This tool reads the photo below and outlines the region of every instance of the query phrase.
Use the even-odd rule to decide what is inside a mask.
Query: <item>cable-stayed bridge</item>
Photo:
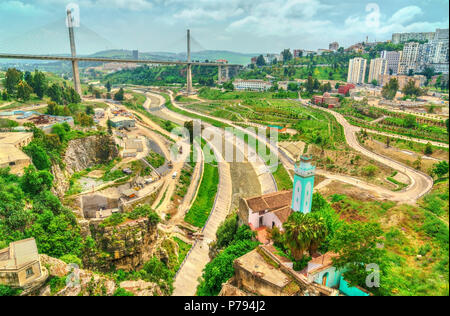
[[[219,83],[229,80],[230,68],[240,68],[240,65],[212,62],[193,62],[191,59],[191,44],[192,42],[198,46],[202,46],[199,43],[191,38],[190,30],[187,31],[187,48],[186,61],[150,60],[139,59],[92,57],[83,57],[77,55],[75,40],[74,24],[74,19],[72,15],[72,10],[67,10],[67,25],[69,36],[71,54],[68,56],[42,55],[11,53],[0,53],[0,59],[29,60],[56,61],[67,61],[72,63],[72,71],[75,90],[81,95],[82,95],[78,64],[82,61],[85,62],[97,62],[143,64],[170,65],[183,65],[187,67],[187,83],[186,94],[193,94],[192,81],[192,65],[203,66],[218,67],[218,77]],[[96,32],[95,34],[97,37],[102,38]]]

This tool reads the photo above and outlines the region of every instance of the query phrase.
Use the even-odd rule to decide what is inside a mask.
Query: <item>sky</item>
[[[81,24],[84,28],[77,29],[78,53],[91,53],[102,48],[135,49],[147,52],[161,51],[178,52],[185,50],[185,32],[189,27],[195,40],[194,50],[225,50],[246,53],[280,52],[284,48],[297,48],[310,49],[327,48],[330,42],[336,41],[345,47],[364,40],[368,36],[370,41],[389,40],[394,32],[433,31],[437,28],[449,28],[449,0],[381,0],[377,1],[351,0],[171,0],[80,0],[76,1],[54,0],[0,0],[0,52],[47,53],[69,53],[64,22],[66,7],[69,3],[78,5]],[[83,34],[89,30],[89,36]]]

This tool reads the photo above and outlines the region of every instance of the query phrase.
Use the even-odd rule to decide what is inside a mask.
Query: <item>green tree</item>
[[[376,264],[380,267],[381,277],[386,270],[385,251],[378,246],[379,240],[383,233],[378,223],[371,223],[353,222],[355,223],[343,225],[336,231],[334,239],[330,242],[330,249],[340,256],[333,259],[333,265],[338,269],[345,269],[344,275],[345,279],[353,286],[365,286],[368,273],[365,267],[370,264]]]
[[[261,55],[257,57],[256,64],[257,66],[261,67],[266,65],[265,59],[264,59],[263,55]]]
[[[404,95],[414,97],[418,97],[422,95],[422,89],[421,89],[418,87],[416,87],[415,82],[414,80],[409,80],[405,87],[404,87],[402,91]]]
[[[186,121],[184,124],[184,128],[188,130],[189,134],[190,143],[193,144],[194,140],[194,122],[192,121]]]
[[[93,115],[95,114],[94,107],[91,105],[89,105],[87,106],[85,111],[87,115]]]
[[[105,83],[105,88],[106,88],[108,93],[111,92],[111,88],[112,88],[110,81],[107,81],[106,85]]]
[[[398,80],[395,78],[391,78],[393,79],[390,79],[389,83],[383,86],[382,91],[382,95],[385,99],[392,100],[394,99],[397,93],[399,87]]]
[[[428,156],[433,154],[433,149],[431,143],[427,143],[426,148],[425,146],[424,154]]]
[[[406,128],[412,128],[416,127],[417,123],[417,120],[415,116],[410,114],[404,118],[404,123]]]
[[[224,283],[232,277],[234,273],[233,262],[238,258],[246,254],[254,249],[258,246],[258,243],[250,240],[245,240],[243,241],[239,241],[228,247],[210,262],[205,267],[197,292],[198,296],[213,296],[218,295]]]
[[[321,217],[319,213],[314,213],[309,216],[309,225],[310,235],[311,241],[309,247],[309,252],[311,257],[317,253],[317,251],[321,245],[326,239],[328,235],[328,228],[325,221],[323,217]]]
[[[44,73],[37,70],[36,69],[33,78],[33,89],[39,99],[43,99],[44,96],[48,87],[47,81]]]
[[[234,85],[233,85],[232,81],[227,81],[229,82],[226,82],[223,84],[223,88],[228,91],[234,91],[235,89]]]
[[[283,62],[285,63],[293,59],[293,56],[290,50],[291,49],[284,49],[281,54],[283,58]]]
[[[294,212],[283,225],[286,244],[296,261],[300,261],[303,259],[305,251],[309,249],[311,243],[312,235],[311,237],[312,232],[310,228],[310,223],[307,215],[299,212]]]
[[[18,70],[14,68],[9,68],[6,73],[4,81],[4,85],[7,91],[8,95],[12,96],[16,95],[17,89],[19,83],[22,79],[23,73]]]
[[[29,194],[32,196],[36,195],[43,191],[49,190],[52,186],[53,180],[53,175],[47,171],[37,171],[33,164],[28,167],[24,169],[24,174],[21,179],[21,187],[24,192]]]
[[[435,175],[439,178],[441,178],[445,176],[445,175],[449,173],[449,163],[446,161],[442,161],[434,165],[432,172]]]
[[[35,143],[32,142],[31,144],[23,148],[24,152],[32,158],[32,161],[35,166],[38,170],[49,170],[51,166],[51,162],[49,157],[46,151],[40,146]]]
[[[124,92],[123,88],[119,88],[121,89],[116,93],[115,92],[114,99],[114,100],[119,101],[123,101],[124,99]]]
[[[48,88],[46,93],[50,98],[51,100],[57,104],[62,104],[63,102],[63,94],[62,87],[55,83]]]
[[[33,90],[32,89],[30,85],[25,81],[20,81],[17,87],[17,95],[18,99],[22,99],[24,101],[28,101]]]

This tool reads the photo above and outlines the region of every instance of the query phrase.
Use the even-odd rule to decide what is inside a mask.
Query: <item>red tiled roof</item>
[[[292,197],[292,191],[280,191],[282,192],[277,192],[264,195],[247,199],[245,199],[249,207],[253,212],[270,211],[282,208],[288,206],[290,206]]]

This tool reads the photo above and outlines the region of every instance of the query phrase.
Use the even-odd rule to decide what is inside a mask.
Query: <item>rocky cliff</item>
[[[52,172],[55,177],[54,193],[61,198],[70,187],[69,180],[73,174],[102,163],[105,163],[119,156],[119,152],[112,137],[105,135],[98,135],[96,136],[91,136],[80,139],[73,140],[68,143],[67,149],[62,160],[64,166],[63,170],[59,165],[54,165],[52,168]]]
[[[158,236],[157,226],[151,222],[147,217],[141,219],[127,222],[118,226],[104,227],[100,222],[91,222],[90,226],[91,236],[95,242],[95,246],[90,250],[91,252],[84,255],[84,266],[103,271],[109,271],[113,269],[129,271],[141,268],[153,255]]]

